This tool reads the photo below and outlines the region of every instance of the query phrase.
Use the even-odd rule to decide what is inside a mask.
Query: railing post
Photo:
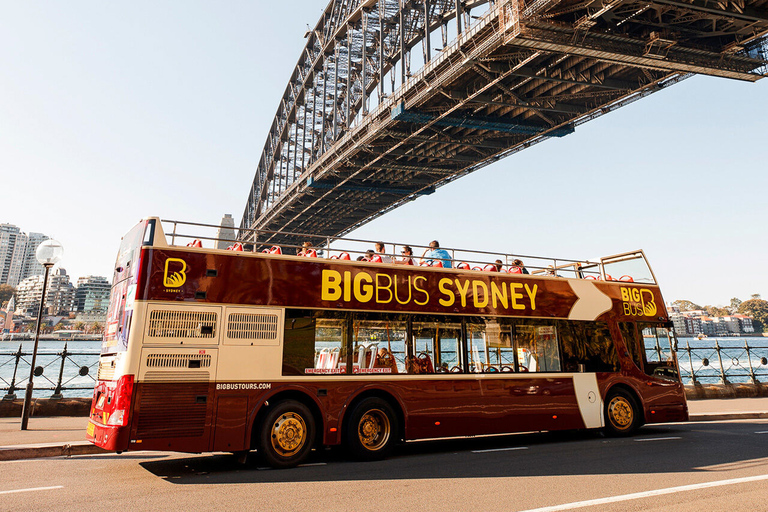
[[[690,345],[688,340],[686,338],[686,352],[688,353],[690,369],[691,369],[691,382],[692,386],[697,384],[696,379],[694,367],[692,361],[692,354]]]
[[[61,362],[59,375],[56,387],[52,396],[51,395],[51,399],[59,399],[63,398],[61,391],[62,380],[65,363],[66,358],[68,354],[67,349],[68,345],[66,342],[62,353],[60,353],[61,358]]]
[[[661,355],[662,350],[659,343],[658,334],[654,334],[655,344],[655,349],[657,356],[658,361],[660,362],[662,360]]]
[[[717,338],[715,341],[715,350],[716,350],[720,366],[721,383],[724,384],[729,384],[729,383],[725,375],[723,363],[721,353],[721,346],[720,348]]]
[[[20,344],[19,348],[15,355],[15,364],[13,374],[8,392],[3,398],[3,400],[12,400],[16,399],[16,395],[14,391],[17,389],[15,386],[17,372],[20,360],[22,356],[22,344]]]
[[[752,384],[756,385],[759,384],[755,374],[751,360],[750,348],[748,342],[749,341],[745,339],[745,347],[748,360],[749,364],[750,379],[752,383]]]

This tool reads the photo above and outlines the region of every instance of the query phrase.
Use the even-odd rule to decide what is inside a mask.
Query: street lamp
[[[47,287],[47,282],[50,268],[60,261],[63,255],[63,246],[56,240],[49,239],[41,243],[36,250],[36,258],[39,263],[45,267],[44,279],[37,320],[36,331],[29,378],[26,388],[25,397],[22,411],[21,430],[26,430],[27,428],[30,411],[33,388],[33,382],[37,352],[38,350],[39,337]]]

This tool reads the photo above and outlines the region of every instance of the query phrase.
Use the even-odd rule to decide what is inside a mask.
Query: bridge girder
[[[499,159],[555,135],[564,134],[580,124],[696,73],[754,81],[766,75],[766,35],[768,31],[768,0],[711,1],[700,0],[330,0],[315,28],[306,33],[307,43],[285,89],[262,152],[240,228],[311,232],[331,237],[345,233],[387,211]],[[274,233],[266,242],[296,241]]]

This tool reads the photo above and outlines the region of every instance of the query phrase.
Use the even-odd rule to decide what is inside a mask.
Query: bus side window
[[[380,373],[395,374],[405,372],[405,342],[407,335],[406,323],[402,321],[374,320],[354,320],[353,325],[353,374]]]
[[[411,353],[406,360],[406,369],[408,374],[428,374],[435,373],[434,360],[435,362],[435,347],[439,333],[439,324],[434,322],[427,322],[421,323],[413,322],[412,348]]]
[[[572,349],[571,357],[583,365],[586,372],[613,372],[619,370],[619,362],[617,352],[607,322],[572,322],[575,344]]]
[[[467,325],[469,369],[473,373],[515,372],[514,351],[509,325],[501,325],[497,319],[492,318],[473,319]]]
[[[519,371],[538,372],[561,372],[561,362],[557,334],[557,326],[545,321],[523,321],[515,325],[514,340],[517,351],[519,367]]]
[[[641,341],[637,334],[637,331],[634,323],[628,322],[619,322],[619,328],[623,339],[630,357],[639,370],[643,371],[645,351],[641,347]]]
[[[307,375],[340,374],[346,373],[346,321],[342,319],[316,318],[324,313],[289,309],[286,313],[284,332],[282,375]]]

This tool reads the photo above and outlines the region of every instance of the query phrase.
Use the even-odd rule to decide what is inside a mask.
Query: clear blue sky
[[[16,2],[0,1],[0,221],[56,237],[66,248],[63,265],[72,276],[110,275],[120,237],[141,217],[150,215],[216,224],[224,213],[231,213],[239,221],[267,132],[289,76],[303,47],[306,25],[314,26],[325,5],[325,0],[294,0],[290,2]],[[361,228],[354,236],[417,243],[438,239],[442,245],[584,259],[643,247],[652,262],[667,301],[684,298],[704,304],[727,304],[731,296],[746,299],[753,293],[768,295],[766,134],[768,130],[768,79],[754,84],[698,76],[578,128],[574,135],[545,142],[466,177]]]

